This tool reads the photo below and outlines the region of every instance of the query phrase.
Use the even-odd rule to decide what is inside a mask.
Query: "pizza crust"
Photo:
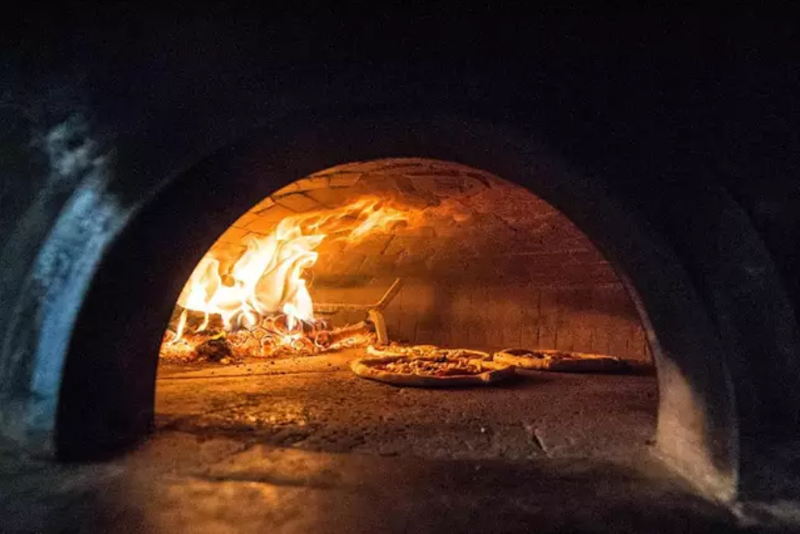
[[[552,350],[534,350],[513,348],[501,350],[493,355],[493,360],[499,363],[513,366],[522,371],[527,370],[559,372],[613,372],[625,371],[629,368],[626,362],[613,356]]]
[[[426,355],[416,355],[411,347],[392,347],[388,349],[376,349],[372,347],[367,348],[370,354],[379,354],[378,356],[356,360],[351,363],[351,370],[360,377],[401,386],[424,387],[431,387],[435,388],[490,385],[514,376],[514,370],[511,366],[490,360],[490,354],[463,349],[440,349],[433,346],[425,346]],[[471,365],[476,366],[481,371],[477,374],[469,374],[438,376],[393,372],[375,367],[399,361],[424,360],[433,361],[441,357],[443,352],[450,358],[463,358]],[[389,351],[393,350],[394,354],[385,355]],[[420,352],[418,346],[416,352]]]

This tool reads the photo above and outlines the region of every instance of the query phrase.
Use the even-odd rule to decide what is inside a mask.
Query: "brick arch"
[[[365,162],[354,162],[319,171],[290,184],[257,203],[231,225],[208,250],[220,262],[223,275],[245,251],[248,239],[268,236],[284,218],[334,209],[366,196],[376,196],[421,215],[412,225],[399,225],[390,232],[380,232],[352,244],[344,240],[326,240],[316,249],[320,257],[309,274],[314,302],[376,302],[397,277],[405,283],[385,314],[391,339],[414,343],[466,346],[487,349],[522,346],[608,354],[641,361],[652,360],[637,311],[613,268],[586,236],[569,219],[527,189],[482,170],[457,163],[421,158],[390,158]],[[337,325],[360,320],[358,312],[344,312],[329,318]]]
[[[660,393],[656,450],[689,478],[715,496],[729,498],[737,492],[739,465],[739,435],[733,386],[717,331],[707,308],[673,251],[629,206],[609,195],[601,182],[572,171],[552,158],[525,133],[462,117],[418,117],[365,114],[359,117],[315,116],[275,124],[250,133],[241,143],[217,152],[173,180],[164,179],[166,187],[134,215],[93,270],[92,286],[83,300],[69,305],[80,307],[63,370],[56,417],[53,422],[55,448],[63,458],[95,458],[119,450],[144,437],[151,423],[158,346],[173,304],[196,262],[222,232],[254,203],[298,179],[341,162],[412,156],[459,162],[488,171],[530,189],[570,218],[610,260],[631,292],[645,327],[658,370]],[[116,316],[113,324],[105,321],[112,307]],[[99,331],[94,327],[105,322],[107,326]]]

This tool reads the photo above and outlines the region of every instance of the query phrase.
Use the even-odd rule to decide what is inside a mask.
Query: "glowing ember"
[[[390,231],[397,223],[413,223],[423,213],[417,209],[398,209],[375,197],[365,197],[342,208],[308,213],[283,219],[268,236],[251,238],[244,253],[227,273],[222,273],[219,260],[209,253],[198,264],[181,293],[177,303],[183,310],[172,338],[165,346],[177,345],[183,337],[207,329],[212,314],[220,317],[232,345],[246,347],[251,354],[273,354],[282,350],[298,352],[314,352],[369,342],[371,334],[364,328],[355,329],[347,337],[339,334],[346,329],[329,330],[324,322],[315,318],[313,301],[309,293],[305,273],[319,259],[316,249],[324,240],[340,239],[357,242],[376,232]],[[194,329],[187,327],[187,315],[190,311],[204,316],[202,323]]]

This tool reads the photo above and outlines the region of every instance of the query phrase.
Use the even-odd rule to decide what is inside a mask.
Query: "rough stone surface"
[[[191,533],[244,532],[314,533],[437,532],[701,532],[742,531],[732,513],[699,498],[654,461],[604,462],[547,459],[524,463],[493,460],[428,460],[320,453],[276,448],[255,442],[244,443],[220,437],[201,438],[179,432],[164,432],[126,459],[99,465],[58,465],[0,456],[0,473],[5,487],[0,512],[3,533],[112,532]]]
[[[0,454],[0,475],[4,489],[0,518],[4,532],[337,532],[625,532],[754,531],[753,524],[768,524],[774,514],[744,514],[705,502],[647,453],[647,441],[654,427],[655,382],[650,376],[544,374],[498,387],[450,390],[399,388],[358,378],[349,371],[346,362],[363,353],[355,350],[315,357],[250,362],[232,366],[208,364],[201,368],[162,364],[157,388],[158,425],[150,441],[125,458],[95,465],[61,465]],[[772,526],[785,530],[794,523],[782,522]]]
[[[561,374],[547,373],[486,388],[435,389],[401,388],[360,378],[349,371],[349,362],[365,354],[361,348],[306,358],[266,360],[231,366],[209,365],[197,371],[188,365],[163,365],[157,385],[156,418],[158,427],[205,436],[222,433],[239,439],[310,450],[453,459],[506,459],[521,460],[546,457],[630,457],[644,454],[654,434],[657,392],[654,376]]]

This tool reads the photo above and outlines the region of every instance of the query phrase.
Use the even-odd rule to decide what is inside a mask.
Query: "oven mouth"
[[[271,446],[320,451],[447,459],[627,458],[646,454],[655,434],[658,393],[651,353],[635,306],[613,268],[589,239],[562,214],[526,189],[487,172],[458,163],[420,158],[394,158],[344,164],[313,173],[256,202],[216,239],[183,286],[162,341],[156,403],[157,428],[203,436],[218,434]],[[512,355],[539,367],[501,362]]]

